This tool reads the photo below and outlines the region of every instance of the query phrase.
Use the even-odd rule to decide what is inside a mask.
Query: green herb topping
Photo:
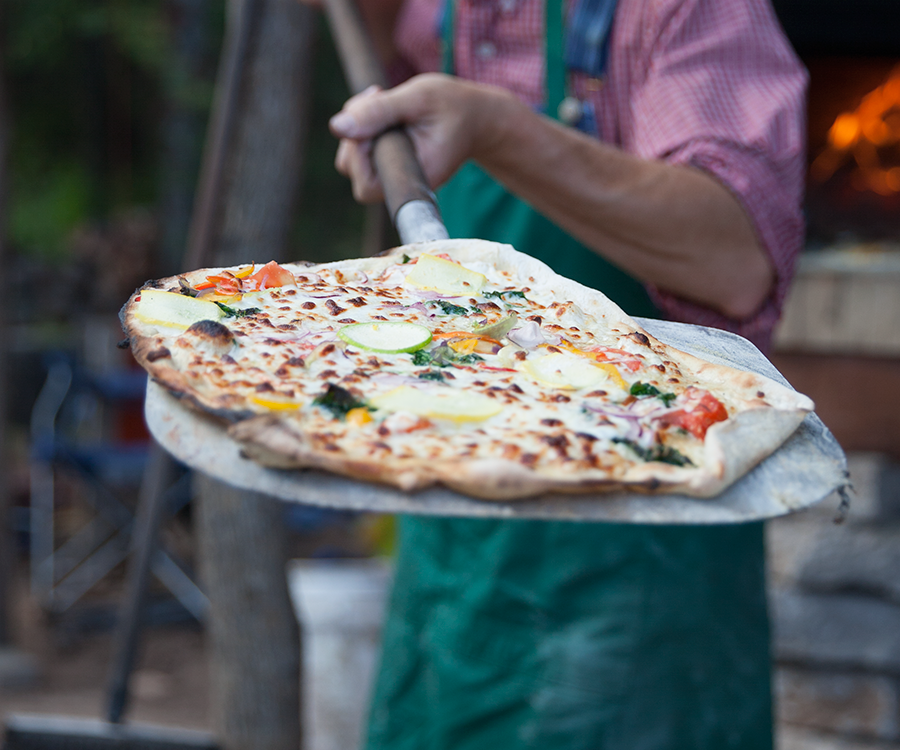
[[[442,344],[429,351],[423,349],[417,351],[412,354],[413,365],[422,366],[448,367],[458,365],[472,364],[480,361],[484,361],[484,358],[476,354],[461,354],[456,352],[446,344]]]
[[[645,448],[633,441],[625,438],[613,437],[612,442],[625,445],[635,452],[639,457],[648,462],[653,461],[665,463],[680,466],[693,465],[692,461],[674,448],[664,445],[658,443],[649,448]]]
[[[241,318],[250,316],[261,312],[260,308],[235,309],[217,301],[215,303],[225,314],[226,318],[230,317]]]
[[[330,382],[325,391],[314,399],[312,403],[322,407],[330,411],[334,418],[340,419],[344,419],[346,415],[351,409],[363,407],[369,408],[366,403],[360,400],[347,390]]]
[[[438,305],[444,314],[449,315],[463,316],[467,315],[467,308],[442,300],[432,300],[425,304]]]
[[[423,349],[415,351],[412,355],[412,361],[415,366],[426,366],[430,364],[432,360],[431,354]]]
[[[429,370],[424,372],[419,373],[417,377],[421,379],[426,380],[441,382],[445,381],[444,374],[437,370]]]
[[[632,384],[629,392],[632,396],[639,397],[657,397],[664,402],[667,407],[677,398],[677,394],[661,392],[659,389],[651,384],[646,384],[639,381]]]
[[[484,292],[483,295],[486,298],[491,298],[502,299],[505,297],[510,297],[519,298],[524,300],[527,299],[524,292],[520,290],[512,290],[508,291],[492,291]]]
[[[410,258],[407,254],[402,254],[401,264],[405,264],[409,263],[411,259]]]

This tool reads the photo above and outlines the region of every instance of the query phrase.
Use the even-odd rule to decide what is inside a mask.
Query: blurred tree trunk
[[[244,263],[248,261],[286,260],[293,211],[303,169],[302,145],[306,135],[311,88],[310,74],[315,16],[310,8],[293,0],[259,0],[261,4],[259,28],[250,51],[248,69],[242,83],[242,103],[221,219],[221,232],[216,248],[216,261],[225,265]]]
[[[212,609],[209,625],[213,679],[213,714],[218,739],[226,750],[297,750],[300,744],[300,637],[289,599],[285,569],[285,533],[277,501],[209,480],[200,482],[198,501],[198,532],[201,558]],[[226,265],[283,258],[286,253],[294,204],[302,171],[301,150],[307,116],[313,11],[295,0],[242,0],[255,4],[256,16],[242,73],[233,126],[224,130],[229,133],[221,190],[213,190],[212,227],[219,227],[210,243],[216,264]],[[234,33],[237,19],[246,17],[239,2],[230,5],[230,33]]]
[[[162,124],[162,151],[160,163],[160,225],[161,232],[160,255],[155,276],[168,276],[180,271],[189,224],[203,138],[207,103],[203,94],[209,83],[209,69],[214,66],[210,21],[212,6],[211,0],[169,0],[166,4],[173,43],[174,58],[171,64],[176,73],[166,92],[165,112]]]
[[[197,521],[201,536],[202,576],[210,597],[208,650],[212,661],[213,692],[212,705],[213,722],[218,741],[225,750],[297,750],[300,745],[300,639],[285,579],[286,546],[280,502],[268,496],[241,490],[203,477],[198,483],[200,501]]]

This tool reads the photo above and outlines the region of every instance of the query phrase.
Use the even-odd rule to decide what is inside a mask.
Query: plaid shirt
[[[739,332],[765,350],[780,312],[803,240],[804,225],[801,210],[805,163],[805,102],[806,72],[791,49],[767,0],[619,0],[609,42],[607,75],[602,79],[571,73],[571,92],[592,109],[600,139],[638,156],[698,167],[718,179],[742,203],[777,274],[774,291],[752,318],[734,321],[711,309],[647,286],[654,301],[670,318]],[[510,89],[535,108],[542,107],[544,96],[544,0],[459,0],[456,20],[455,63],[459,77]],[[443,10],[442,0],[406,0],[397,25],[397,47],[415,73],[440,69],[440,16]]]

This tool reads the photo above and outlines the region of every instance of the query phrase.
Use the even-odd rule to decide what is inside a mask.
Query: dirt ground
[[[20,598],[17,641],[24,651],[35,656],[40,668],[40,679],[30,688],[0,689],[0,726],[8,715],[19,714],[106,719],[108,671],[113,652],[113,636],[111,630],[73,633],[64,627],[51,625],[25,596]],[[125,721],[161,726],[210,731],[210,683],[203,631],[197,624],[186,621],[178,624],[152,626],[143,632],[140,656],[131,680],[131,702]],[[786,750],[887,750],[881,743],[851,742],[782,723],[778,727],[778,749]]]
[[[52,621],[28,594],[27,561],[24,557],[18,563],[19,575],[13,587],[13,642],[18,651],[34,658],[40,678],[29,687],[4,688],[0,679],[0,724],[10,714],[34,714],[103,719],[107,716],[109,673],[115,647],[112,625],[125,587],[124,570],[118,570],[93,587],[83,605]],[[124,720],[195,730],[211,730],[209,670],[203,630],[199,624],[185,615],[172,624],[150,624],[142,630],[138,660],[130,680],[130,704]],[[342,556],[357,557],[388,544],[393,528],[383,517],[346,518],[338,513],[334,518],[316,519],[313,532],[293,532],[289,539],[291,558]],[[165,531],[168,543],[187,559],[190,549],[189,538],[178,540],[171,525]],[[156,600],[157,621],[178,613],[179,607]],[[310,519],[293,519],[295,525],[310,524]]]
[[[97,626],[73,628],[72,623],[78,619],[77,613],[52,624],[24,593],[19,596],[14,625],[16,645],[21,652],[33,656],[38,666],[38,680],[31,686],[0,689],[0,723],[10,714],[32,714],[105,719],[107,708],[107,688],[110,665],[114,650],[113,632],[101,623]],[[143,630],[138,661],[131,678],[131,699],[125,720],[191,729],[209,730],[209,678],[202,628],[186,619],[173,624],[153,625]],[[114,600],[110,600],[109,607],[114,608]]]

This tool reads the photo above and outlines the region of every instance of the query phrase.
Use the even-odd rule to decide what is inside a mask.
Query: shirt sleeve
[[[629,127],[623,128],[623,147],[637,155],[701,169],[714,177],[737,198],[749,217],[760,242],[771,261],[776,278],[772,293],[750,319],[732,320],[714,310],[677,297],[657,287],[647,287],[656,304],[673,319],[723,328],[743,335],[763,348],[768,346],[773,328],[778,319],[804,237],[802,206],[805,165],[805,93],[808,76],[787,41],[767,0],[670,0],[652,4],[655,24],[646,24],[642,35],[645,76],[635,78],[629,94]]]

